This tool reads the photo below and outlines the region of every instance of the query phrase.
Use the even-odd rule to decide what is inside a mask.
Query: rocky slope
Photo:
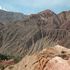
[[[6,68],[5,70],[70,70],[70,49],[64,48],[63,46],[58,45],[51,47],[43,49],[43,50],[38,53],[31,55],[24,56],[26,57],[24,58],[18,63],[14,65],[12,65]]]
[[[55,44],[59,44],[66,47],[70,47],[70,22],[69,23],[70,19],[69,20],[70,16],[70,11],[66,11],[59,14],[55,14],[55,13],[49,10],[45,10],[45,11],[40,12],[37,14],[32,14],[26,17],[27,16],[23,16],[22,13],[20,17],[19,14],[17,16],[14,12],[12,16],[11,13],[12,15],[11,11],[9,14],[9,12],[1,11],[0,18],[1,18],[0,21],[1,19],[0,28],[0,53],[2,54],[9,55],[17,57],[23,57],[28,54],[32,54],[40,51],[44,48],[49,47],[47,46],[51,47],[51,45],[54,46]],[[8,20],[10,19],[12,22],[12,23]],[[22,18],[23,17],[25,18]],[[6,22],[7,21],[9,22]],[[5,22],[7,23],[4,23]]]

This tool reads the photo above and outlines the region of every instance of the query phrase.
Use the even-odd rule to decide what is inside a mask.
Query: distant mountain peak
[[[42,16],[46,16],[49,17],[54,15],[56,14],[52,11],[48,9],[40,12],[38,13],[42,15]]]
[[[40,12],[41,13],[52,13],[54,12],[48,9]]]
[[[23,13],[13,12],[2,10],[0,10],[0,22],[6,23],[10,23],[20,20],[21,20],[27,15],[21,14]]]

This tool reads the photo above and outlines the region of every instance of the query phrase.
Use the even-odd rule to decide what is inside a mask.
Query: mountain
[[[47,10],[37,13],[39,14],[24,15],[20,13],[7,12],[5,11],[0,10],[1,15],[0,18],[0,53],[4,55],[7,55],[18,58],[22,58],[26,56],[26,55],[30,55],[38,52],[49,46],[50,47],[55,46],[57,44],[64,46],[68,48],[69,48],[70,44],[70,26],[69,28],[70,22],[69,23],[70,19],[70,15],[69,17],[70,11],[66,11],[59,14],[57,14],[51,11],[52,10]]]
[[[70,13],[70,9],[69,11],[64,11],[58,14],[58,16],[62,23],[66,22],[64,21],[69,21],[70,15],[69,17]]]
[[[27,16],[21,13],[12,12],[8,12],[3,10],[0,10],[0,22],[4,23],[2,24],[10,23],[14,23],[16,21],[25,19],[23,18]]]

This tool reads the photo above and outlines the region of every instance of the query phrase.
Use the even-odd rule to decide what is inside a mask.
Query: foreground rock
[[[70,70],[70,58],[69,60],[70,56],[70,49],[65,48],[59,45],[54,46],[56,47],[52,47],[50,48],[44,49],[39,53],[38,54],[36,53],[32,55],[28,55],[25,57],[17,64],[7,67],[5,70]]]
[[[60,57],[56,57],[52,59],[46,64],[46,67],[42,70],[70,70],[70,66],[67,61],[68,60],[65,60]]]

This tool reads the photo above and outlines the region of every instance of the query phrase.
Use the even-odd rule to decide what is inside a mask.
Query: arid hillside
[[[61,13],[57,14],[51,11],[52,10],[47,10],[40,12],[37,14],[25,15],[18,13],[7,12],[2,10],[0,10],[0,53],[4,55],[8,55],[13,57],[13,56],[17,58],[17,57],[20,58],[25,57],[23,56],[28,55],[39,52],[39,51],[43,50],[43,48],[54,46],[54,45],[59,44],[68,48],[70,47],[70,11],[65,11]]]

